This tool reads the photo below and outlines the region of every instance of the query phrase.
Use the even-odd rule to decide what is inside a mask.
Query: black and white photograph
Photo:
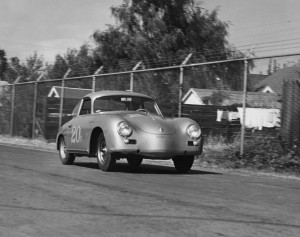
[[[300,1],[295,0],[56,0],[0,0],[0,236],[7,237],[239,237],[300,237]]]

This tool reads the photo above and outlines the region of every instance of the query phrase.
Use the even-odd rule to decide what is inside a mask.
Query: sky
[[[111,14],[110,7],[120,5],[124,0],[0,0],[0,49],[4,49],[8,58],[16,56],[23,60],[32,55],[36,52],[44,57],[46,61],[53,62],[56,54],[64,54],[68,48],[79,48],[82,44],[91,42],[91,36],[95,30],[103,30],[107,29],[107,24],[114,24],[116,23]],[[252,50],[257,56],[261,56],[288,53],[300,53],[300,0],[202,0],[202,7],[210,11],[217,8],[219,19],[229,24],[229,34],[228,41],[242,51]]]

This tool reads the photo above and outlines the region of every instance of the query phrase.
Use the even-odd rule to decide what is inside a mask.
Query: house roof
[[[91,89],[73,88],[68,87],[64,87],[64,98],[76,99],[80,99],[86,95],[92,92],[92,90]],[[51,97],[60,98],[62,94],[62,87],[58,86],[53,86],[49,92],[47,97]]]
[[[235,91],[221,90],[205,89],[201,89],[191,88],[185,95],[182,100],[183,104],[193,92],[199,100],[199,102],[205,100],[205,97],[209,97],[214,93],[212,92],[217,92],[219,91],[227,94],[228,96],[222,103],[222,105],[226,106],[227,105],[242,104],[243,102],[243,91]],[[281,108],[281,103],[277,101],[279,100],[279,96],[275,94],[271,93],[253,92],[247,92],[247,105],[251,107],[266,108]]]
[[[257,91],[264,89],[267,85],[268,86],[278,95],[282,95],[282,91],[283,85],[284,80],[295,80],[300,81],[300,66],[292,66],[294,67],[289,67],[281,69],[277,71],[260,82],[256,85],[255,85],[254,89]]]
[[[258,83],[259,83],[268,77],[270,75],[254,74],[249,74],[248,77],[248,88],[251,90],[253,90]]]

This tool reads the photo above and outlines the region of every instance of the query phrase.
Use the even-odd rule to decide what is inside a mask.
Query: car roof
[[[105,90],[103,91],[99,91],[87,94],[85,97],[90,97],[92,99],[99,98],[97,97],[110,96],[135,96],[147,98],[152,99],[151,97],[141,93],[138,93],[130,91],[117,91],[109,90]]]

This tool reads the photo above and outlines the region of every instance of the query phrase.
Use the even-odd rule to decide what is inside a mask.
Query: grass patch
[[[261,136],[255,136],[245,139],[244,152],[243,156],[239,155],[240,147],[240,137],[236,137],[233,141],[229,142],[224,136],[209,136],[205,138],[203,154],[197,158],[197,163],[205,167],[212,167],[234,169],[244,169],[258,171],[268,171],[280,173],[286,173],[294,175],[300,175],[300,153],[297,149],[286,151],[283,149],[279,140],[275,138],[268,138]],[[29,139],[21,137],[13,137],[0,135],[0,143],[2,143],[24,147],[55,151],[56,147],[54,142],[50,143],[42,139]]]
[[[14,146],[14,145],[24,147],[30,147],[42,149],[47,150],[53,150],[53,152],[56,148],[55,143],[50,143],[43,139],[30,139],[22,137],[14,137],[2,135],[0,135],[0,143],[8,144]]]
[[[253,137],[245,139],[244,150],[243,156],[240,155],[240,138],[238,137],[233,141],[229,143],[222,137],[206,137],[203,154],[199,158],[199,163],[208,166],[216,166],[224,168],[237,169],[244,169],[264,171],[268,171],[300,175],[300,157],[298,151],[285,151],[277,138],[271,138],[260,136],[253,136]]]

